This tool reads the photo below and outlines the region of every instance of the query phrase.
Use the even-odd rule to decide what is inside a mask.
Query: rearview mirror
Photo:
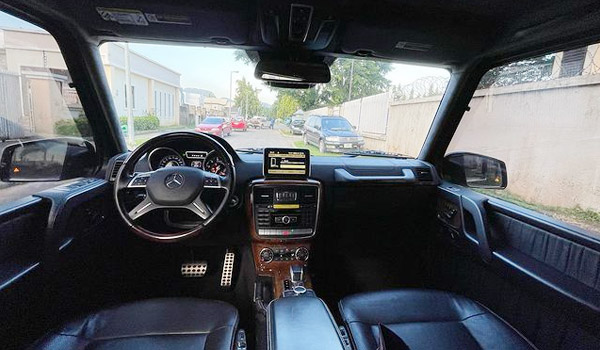
[[[7,145],[2,149],[2,155],[0,159],[0,179],[5,182],[58,181],[78,177],[91,175],[96,168],[96,155],[94,147],[89,141],[73,138],[57,138],[18,142]]]
[[[445,179],[457,184],[473,188],[498,189],[504,189],[507,185],[507,175],[506,166],[503,161],[487,156],[471,153],[452,153],[445,156],[442,170],[444,179]]]
[[[319,83],[328,83],[331,78],[329,67],[324,63],[293,62],[285,61],[261,61],[256,65],[255,72],[255,77],[264,81],[268,84],[274,86],[280,86],[294,88],[307,88]]]

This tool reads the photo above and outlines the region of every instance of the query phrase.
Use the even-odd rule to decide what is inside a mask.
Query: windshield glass
[[[202,124],[220,124],[224,121],[223,120],[222,118],[206,117],[202,122]]]
[[[323,124],[323,129],[327,130],[338,131],[352,131],[352,127],[348,121],[341,119],[332,119],[326,118],[328,119],[323,119],[322,126]]]
[[[269,147],[309,148],[312,155],[336,156],[348,152],[366,151],[417,156],[422,146],[449,79],[448,71],[440,68],[367,60],[337,58],[331,66],[331,82],[308,89],[287,89],[270,87],[254,77],[255,62],[249,59],[245,51],[231,49],[133,43],[105,43],[99,47],[107,79],[125,138],[132,149],[148,139],[165,132],[180,130],[193,130],[210,133],[222,137],[236,149],[258,149]],[[343,131],[352,139],[337,141],[322,134],[328,130]],[[323,129],[314,128],[308,121],[311,116],[336,116],[341,118],[323,118]],[[222,129],[202,128],[201,124],[220,124],[216,117],[224,118],[228,122]],[[229,123],[238,120],[246,121],[245,127]]]

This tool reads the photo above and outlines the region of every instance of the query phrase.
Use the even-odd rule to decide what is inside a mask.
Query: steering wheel
[[[174,242],[197,236],[207,228],[223,210],[226,204],[230,199],[235,181],[235,167],[231,156],[222,145],[208,135],[194,132],[173,132],[160,135],[147,141],[131,152],[118,171],[114,184],[114,197],[119,214],[134,233],[149,240],[161,242]],[[221,158],[226,160],[227,176],[222,176],[193,167],[183,166],[166,167],[153,171],[138,173],[134,173],[135,166],[142,157],[150,151],[172,140],[181,140],[185,138],[198,141],[210,146]],[[187,209],[201,219],[199,224],[188,230],[172,233],[162,233],[149,230],[136,223],[137,219],[157,209]],[[146,193],[145,198],[132,209],[126,209],[122,199],[122,192],[133,188],[144,189]],[[203,195],[209,191],[225,191],[224,196],[217,206],[211,209],[202,199]]]

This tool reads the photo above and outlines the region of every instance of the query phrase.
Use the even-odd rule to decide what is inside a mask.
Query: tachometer
[[[158,167],[159,165],[159,168],[175,166],[182,166],[186,165],[182,157],[178,155],[174,154],[170,155],[168,155],[163,157],[160,161]]]
[[[227,176],[227,166],[225,162],[218,156],[214,153],[209,154],[206,159],[204,163],[204,170],[217,174],[221,176]]]

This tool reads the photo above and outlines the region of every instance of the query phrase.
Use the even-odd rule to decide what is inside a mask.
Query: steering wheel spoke
[[[191,211],[199,217],[204,220],[208,219],[212,214],[212,210],[201,200],[200,195],[196,198],[196,199],[186,206],[183,208],[185,208]]]
[[[137,205],[131,210],[127,213],[131,219],[131,220],[135,220],[140,217],[146,214],[154,209],[157,209],[158,207],[150,198],[147,194],[146,197]]]

